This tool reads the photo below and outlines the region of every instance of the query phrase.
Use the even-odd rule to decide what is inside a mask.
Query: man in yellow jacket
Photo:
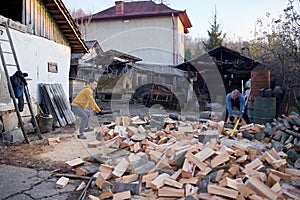
[[[81,120],[79,131],[78,138],[82,139],[86,139],[86,136],[82,133],[85,132],[93,131],[94,129],[88,126],[89,122],[89,119],[90,115],[93,115],[93,111],[95,111],[100,114],[101,110],[96,103],[93,97],[93,91],[97,86],[97,81],[94,79],[90,79],[88,83],[76,96],[71,104],[72,106],[72,110],[76,115],[80,116]],[[91,110],[87,109],[89,106]]]

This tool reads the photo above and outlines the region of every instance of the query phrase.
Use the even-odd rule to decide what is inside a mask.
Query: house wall
[[[23,24],[27,25],[31,30],[30,31],[35,35],[43,37],[61,44],[67,45],[67,42],[64,36],[59,29],[56,23],[53,19],[49,14],[47,10],[43,4],[40,0],[25,0],[25,6],[23,7],[23,11],[22,24]]]
[[[29,90],[33,103],[37,102],[39,103],[41,99],[40,96],[40,92],[38,86],[41,83],[56,83],[61,84],[66,95],[69,99],[69,77],[68,79],[69,71],[71,50],[69,46],[62,45],[50,40],[18,31],[10,28],[10,31],[17,56],[20,66],[21,70],[28,73],[31,80],[27,80]],[[8,93],[6,79],[4,75],[3,66],[1,61],[0,68],[0,79],[1,87],[0,106],[7,106],[11,100]],[[52,73],[48,71],[48,62],[57,63],[57,73]],[[4,52],[6,50],[11,52],[7,43],[1,42],[1,46]],[[6,64],[10,63],[14,63],[11,56],[5,56]],[[16,71],[16,67],[8,67],[9,73],[11,75]],[[0,37],[0,39],[4,38],[7,39],[5,31]],[[2,89],[7,91],[5,93]]]
[[[103,50],[106,51],[110,49],[114,49],[141,58],[143,63],[160,64],[172,65],[182,63],[184,56],[184,52],[183,27],[178,17],[153,17],[149,18],[124,20],[118,19],[119,20],[99,21],[92,21],[86,28],[84,39],[89,40],[98,40]]]

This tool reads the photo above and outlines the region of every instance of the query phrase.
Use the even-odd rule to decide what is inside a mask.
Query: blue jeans
[[[87,128],[89,123],[89,118],[92,113],[92,111],[87,109],[83,109],[79,106],[72,106],[72,110],[76,116],[77,114],[81,119],[79,131],[79,134],[82,134],[85,128]]]

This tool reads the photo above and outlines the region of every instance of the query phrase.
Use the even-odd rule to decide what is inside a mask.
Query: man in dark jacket
[[[18,100],[18,108],[20,112],[22,112],[24,108],[24,99],[23,95],[25,87],[27,84],[25,77],[29,76],[28,75],[27,73],[23,73],[19,70],[18,69],[10,78],[10,79],[14,93],[14,95]]]

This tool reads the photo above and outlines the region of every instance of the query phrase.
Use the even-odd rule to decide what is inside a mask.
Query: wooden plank
[[[208,185],[208,193],[218,195],[227,197],[235,199],[237,199],[238,193],[238,191],[231,189],[229,189],[222,187],[214,185]]]
[[[248,187],[257,193],[257,194],[270,199],[276,199],[278,198],[278,194],[273,191],[266,185],[262,182],[255,178],[251,177],[247,180],[246,185]]]

